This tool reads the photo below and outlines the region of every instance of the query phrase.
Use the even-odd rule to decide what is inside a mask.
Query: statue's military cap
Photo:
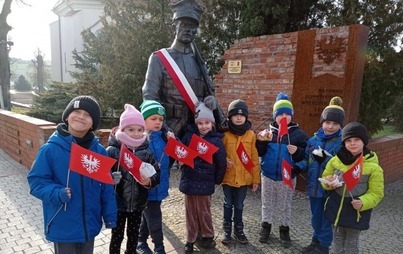
[[[172,5],[173,15],[173,21],[174,21],[180,18],[191,18],[195,20],[199,23],[201,15],[202,15],[203,11],[199,4],[194,0],[182,0]]]

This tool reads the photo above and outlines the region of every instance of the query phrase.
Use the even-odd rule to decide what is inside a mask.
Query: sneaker
[[[221,237],[221,242],[224,244],[229,244],[231,241],[231,234],[227,232],[223,232],[222,236]]]
[[[185,250],[185,254],[189,254],[193,253],[193,243],[187,242],[186,243],[184,249]]]
[[[136,249],[136,253],[139,254],[153,254],[152,250],[151,250],[147,244],[148,243],[143,242],[139,242]]]
[[[235,230],[234,234],[234,238],[239,242],[243,244],[247,244],[249,242],[243,231],[239,231],[237,233]]]
[[[155,247],[154,250],[154,254],[166,254],[164,247],[165,246],[158,246],[160,247]]]

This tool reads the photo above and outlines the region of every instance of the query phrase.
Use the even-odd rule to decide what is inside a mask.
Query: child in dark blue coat
[[[212,96],[207,96],[205,100],[197,105],[195,111],[195,125],[189,125],[185,134],[182,140],[183,144],[189,145],[193,134],[197,135],[217,147],[218,151],[213,154],[213,163],[208,162],[199,157],[194,158],[194,169],[187,165],[181,165],[182,173],[179,186],[180,191],[185,194],[186,226],[186,234],[187,242],[185,246],[185,253],[193,253],[193,245],[200,236],[200,246],[204,248],[212,248],[215,246],[214,237],[214,231],[211,210],[211,196],[215,190],[215,186],[222,183],[227,165],[225,148],[222,139],[224,135],[215,129],[215,121],[213,111],[217,105],[216,99]]]

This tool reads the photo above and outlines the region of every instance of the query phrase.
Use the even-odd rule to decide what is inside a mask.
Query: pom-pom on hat
[[[165,119],[166,115],[165,109],[158,101],[152,100],[145,100],[140,106],[141,114],[142,114],[144,119],[146,119],[150,116],[155,114],[163,116]]]
[[[183,0],[171,5],[174,13],[173,16],[173,21],[174,21],[180,18],[189,18],[193,19],[199,24],[200,19],[203,12],[203,11],[199,4],[194,0]]]
[[[145,130],[145,123],[144,119],[142,115],[133,105],[129,104],[125,104],[124,108],[125,108],[124,112],[121,114],[120,119],[120,124],[119,126],[120,130],[124,130],[127,126],[133,125],[137,125],[142,126]]]
[[[285,113],[288,115],[293,116],[293,106],[291,102],[290,102],[287,94],[279,93],[276,98],[276,101],[273,107],[273,118],[275,119],[277,116],[282,114]]]
[[[369,141],[369,137],[367,129],[364,125],[358,122],[352,122],[350,123],[349,123],[345,126],[344,127],[342,131],[342,141],[344,145],[345,140],[350,139],[348,138],[356,137],[362,140],[364,144],[366,147]]]
[[[247,119],[248,117],[248,107],[247,103],[244,100],[238,99],[231,102],[228,107],[228,118],[230,118],[234,115],[235,115],[239,114],[245,116]]]
[[[204,102],[200,102],[196,105],[195,112],[195,120],[196,124],[199,121],[204,120],[208,120],[214,123],[215,123],[215,120],[213,112],[217,107],[217,101],[215,97],[213,96],[207,96],[204,100]]]
[[[329,104],[323,111],[321,115],[320,121],[321,125],[324,121],[331,121],[339,123],[342,127],[345,117],[345,112],[343,108],[341,107],[343,102],[341,98],[337,96],[336,96],[331,99]]]
[[[101,117],[101,112],[100,107],[98,103],[94,97],[90,96],[77,96],[71,100],[67,106],[64,110],[62,114],[62,121],[66,124],[68,125],[67,119],[71,112],[75,110],[80,109],[84,110],[89,113],[93,121],[92,130],[96,130],[98,127],[100,123]]]

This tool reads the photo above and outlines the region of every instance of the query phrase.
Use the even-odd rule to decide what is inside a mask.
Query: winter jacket
[[[223,183],[224,184],[234,187],[239,187],[254,184],[260,184],[260,169],[259,158],[258,153],[256,147],[256,135],[253,131],[249,130],[243,135],[239,136],[234,134],[229,131],[224,133],[223,142],[226,150],[227,156],[234,164],[233,168],[226,170],[224,178]],[[252,170],[252,175],[247,171],[238,156],[237,151],[241,141],[245,149],[245,150],[255,166]]]
[[[330,195],[325,204],[325,215],[333,224],[335,226],[364,230],[368,229],[371,215],[372,209],[377,206],[384,196],[384,182],[383,169],[379,166],[378,158],[375,152],[370,151],[370,152],[364,155],[361,180],[351,191],[347,191],[346,185],[344,183],[342,186],[330,191]],[[342,180],[342,174],[351,168],[354,163],[350,165],[346,165],[342,163],[338,156],[334,156],[327,164],[322,176],[324,178],[328,176],[336,174]],[[358,198],[362,201],[363,205],[359,211],[355,210],[351,203],[352,200],[351,195],[356,199]],[[321,184],[324,189],[330,190],[325,184]]]
[[[114,192],[113,185],[103,183],[69,170],[69,165],[71,149],[71,144],[76,142],[75,138],[71,135],[63,136],[56,130],[49,139],[39,150],[27,177],[30,188],[30,193],[34,196],[42,200],[44,217],[45,236],[48,241],[57,242],[73,243],[84,242],[94,238],[98,235],[102,227],[102,219],[108,228],[115,227],[117,218],[116,200],[114,197]],[[98,139],[94,137],[89,147],[89,150],[106,156],[106,150],[99,144]],[[59,198],[59,194],[63,192],[67,185],[71,190],[71,198],[66,206]]]
[[[216,184],[221,184],[222,182],[227,165],[226,160],[226,153],[224,145],[222,141],[223,134],[217,131],[213,127],[213,130],[206,134],[203,138],[204,139],[218,148],[218,151],[213,154],[213,165],[197,156],[194,160],[194,169],[187,165],[182,165],[182,173],[179,186],[180,191],[187,195],[210,195],[214,193]],[[184,145],[189,145],[193,134],[200,135],[195,125],[189,125],[186,133],[182,141]]]
[[[163,153],[166,146],[166,142],[163,138],[161,131],[149,132],[149,147],[153,153],[155,158],[159,164],[160,172],[160,183],[156,188],[148,190],[148,200],[156,201],[160,201],[164,199],[168,196],[169,183],[170,171],[169,173],[170,160],[167,154]]]
[[[119,170],[122,175],[122,179],[116,187],[116,197],[118,210],[124,212],[132,212],[136,210],[142,210],[146,208],[148,197],[148,189],[138,183],[125,167],[119,167]],[[149,163],[155,168],[156,172],[151,178],[151,184],[150,188],[155,188],[159,184],[160,178],[160,172],[157,161],[156,161],[152,152],[148,146],[148,141],[146,140],[143,144],[136,148],[135,151],[129,148],[141,161]],[[118,160],[119,159],[121,143],[116,138],[113,132],[112,132],[109,138],[109,144],[106,150],[109,156]],[[118,170],[118,162],[117,160],[112,170],[114,172]]]
[[[331,135],[325,135],[323,130],[321,127],[316,134],[308,140],[307,145],[305,152],[304,159],[296,164],[303,172],[307,172],[306,183],[307,181],[307,194],[312,197],[326,197],[327,195],[323,189],[318,179],[321,177],[327,163],[333,156],[335,156],[340,149],[341,145],[341,130]],[[324,162],[318,162],[313,155],[313,151],[319,147],[323,149],[327,152],[325,158]]]
[[[257,140],[256,144],[259,156],[261,157],[261,170],[263,175],[275,181],[282,181],[282,172],[281,174],[282,161],[283,157],[292,167],[294,163],[302,160],[304,156],[305,146],[306,148],[308,138],[306,134],[301,130],[298,124],[291,122],[288,126],[288,135],[283,135],[277,144],[278,129],[278,125],[275,121],[270,125],[270,129],[273,135],[272,140],[268,141],[261,141]],[[288,151],[287,146],[289,143],[298,147],[296,152],[292,156]]]

